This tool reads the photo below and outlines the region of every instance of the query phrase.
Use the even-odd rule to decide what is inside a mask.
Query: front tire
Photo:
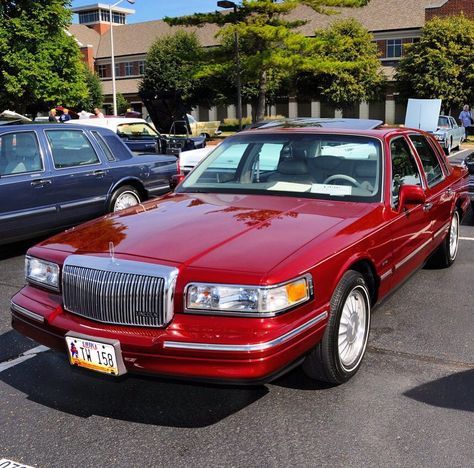
[[[357,271],[350,270],[345,273],[334,291],[330,304],[330,317],[323,338],[307,357],[303,364],[303,370],[311,378],[333,384],[341,384],[353,377],[359,369],[366,349],[370,328],[370,294],[364,277]]]
[[[444,150],[446,155],[449,156],[452,150],[452,138],[450,138],[449,142],[447,144],[446,148]]]
[[[133,187],[128,185],[120,187],[113,193],[109,207],[109,212],[114,212],[122,210],[141,203],[141,197],[138,191]]]

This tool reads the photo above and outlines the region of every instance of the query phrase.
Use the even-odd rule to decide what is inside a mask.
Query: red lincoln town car
[[[371,309],[429,259],[446,268],[454,262],[458,250],[459,224],[469,205],[467,169],[450,165],[436,141],[425,133],[408,129],[351,130],[320,128],[282,128],[239,133],[223,142],[178,186],[176,192],[66,231],[30,249],[26,258],[26,286],[11,299],[13,328],[45,345],[66,352],[72,365],[114,375],[143,372],[180,378],[222,382],[265,382],[302,363],[304,371],[312,378],[336,384],[347,381],[358,371],[366,349],[370,329]]]

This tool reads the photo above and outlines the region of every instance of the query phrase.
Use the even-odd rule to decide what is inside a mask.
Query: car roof
[[[108,117],[104,118],[94,118],[86,119],[70,120],[65,124],[84,125],[107,128],[117,130],[118,125],[136,123],[148,124],[145,119],[139,118],[135,118]]]
[[[34,123],[30,124],[24,124],[10,125],[0,126],[0,132],[3,133],[15,131],[50,130],[72,130],[73,128],[67,128],[64,123],[59,124],[49,123],[39,123],[35,124]],[[100,131],[107,132],[116,135],[113,131],[107,128],[94,126],[82,125],[75,125],[74,129],[91,130],[98,130],[100,127]]]
[[[254,129],[262,130],[268,128],[298,128],[325,127],[351,129],[373,129],[377,128],[383,124],[383,120],[369,119],[343,118],[291,118],[289,119],[283,119],[265,122],[262,126],[254,127]]]
[[[348,135],[365,136],[379,138],[383,138],[389,135],[405,135],[415,133],[427,135],[427,133],[417,129],[402,127],[381,126],[375,129],[343,128],[321,127],[299,127],[295,128],[291,127],[287,128],[278,127],[268,128],[261,128],[257,131],[253,130],[248,130],[237,133],[236,136],[239,135],[282,134],[317,134],[326,135],[330,134],[341,135]]]

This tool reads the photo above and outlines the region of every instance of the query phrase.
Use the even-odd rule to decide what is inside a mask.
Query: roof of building
[[[126,79],[116,78],[116,92],[123,94],[136,94],[141,78],[136,78]],[[102,89],[104,95],[112,95],[112,82],[109,78],[109,80],[102,80]]]
[[[309,7],[301,5],[288,15],[290,19],[298,19],[305,18],[308,22],[299,29],[304,34],[309,36],[313,35],[315,30],[325,27],[337,20],[352,17],[358,20],[371,32],[417,28],[423,27],[425,20],[425,8],[438,6],[447,0],[404,0],[402,6],[400,0],[370,0],[369,4],[361,8],[338,8],[339,14],[333,15],[325,15],[317,13]],[[178,27],[171,27],[162,20],[157,20],[114,27],[114,36],[115,56],[121,56],[143,54],[147,52],[156,39],[168,35]],[[110,57],[110,30],[101,36],[94,31],[81,25],[72,25],[70,30],[81,43],[93,43],[92,37],[95,33],[99,44],[95,49],[95,58],[102,58]],[[218,30],[217,25],[207,25],[203,27],[191,27],[185,28],[196,32],[203,47],[217,45],[218,41],[215,36]]]
[[[84,47],[88,45],[92,45],[94,49],[94,56],[96,56],[101,38],[100,34],[94,30],[84,25],[80,24],[73,24],[69,26],[69,31],[79,42],[81,47]]]

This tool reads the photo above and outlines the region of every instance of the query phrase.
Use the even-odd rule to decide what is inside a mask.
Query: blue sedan
[[[110,130],[98,127],[55,125],[33,125],[0,126],[0,245],[28,238],[76,224],[103,214],[133,206],[152,196],[163,194],[171,189],[174,178],[179,172],[176,156],[152,155],[134,156],[117,135]]]

